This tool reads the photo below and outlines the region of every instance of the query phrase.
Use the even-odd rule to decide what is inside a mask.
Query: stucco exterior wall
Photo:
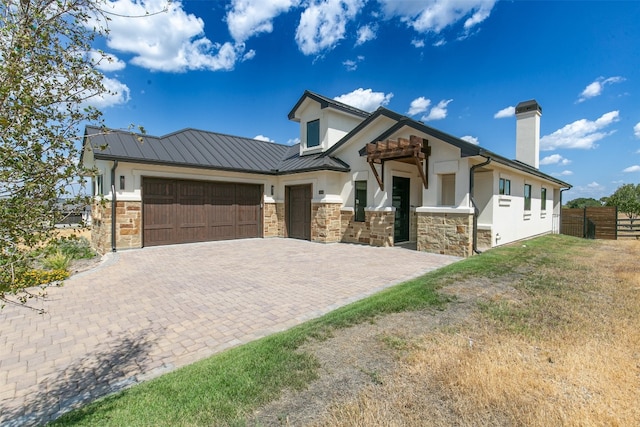
[[[493,195],[492,200],[493,217],[491,222],[492,230],[492,240],[493,246],[497,246],[543,234],[551,233],[553,229],[554,199],[554,188],[550,184],[538,179],[534,179],[506,170],[502,170],[494,174],[494,185],[497,189],[499,178],[509,179],[511,183],[511,195]],[[525,211],[524,184],[531,184],[531,210]],[[546,210],[541,209],[541,187],[547,188]]]

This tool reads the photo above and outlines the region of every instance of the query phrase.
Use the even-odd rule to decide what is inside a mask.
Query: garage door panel
[[[206,184],[202,182],[196,182],[182,181],[178,183],[179,193],[177,206],[178,236],[179,242],[198,242],[207,240],[207,229],[205,203],[205,198]]]
[[[151,178],[143,181],[143,204],[144,246],[167,244],[256,237],[261,237],[261,209],[262,187],[258,185],[196,181],[171,180]]]
[[[175,206],[176,200],[175,183],[167,180],[145,180],[143,186],[143,194],[145,195],[143,219],[144,231],[143,239],[154,244],[170,244],[176,242],[176,235],[174,219],[175,217]]]

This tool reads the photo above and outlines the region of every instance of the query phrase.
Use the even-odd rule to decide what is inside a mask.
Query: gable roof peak
[[[330,98],[306,89],[301,97],[289,113],[288,116],[289,120],[297,121],[296,112],[306,99],[311,99],[320,104],[321,109],[330,108],[363,118],[370,117],[371,113]]]

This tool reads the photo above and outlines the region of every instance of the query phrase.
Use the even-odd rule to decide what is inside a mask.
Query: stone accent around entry
[[[116,201],[116,216],[119,220],[116,224],[116,249],[123,249],[138,248],[142,247],[142,202],[138,201]],[[112,201],[98,201],[94,203],[92,210],[92,227],[91,232],[92,244],[98,253],[103,254],[112,250],[111,231],[112,224],[111,220],[112,206]]]
[[[419,208],[416,212],[417,220],[417,250],[422,251],[464,257],[472,256],[472,248],[473,216],[472,212],[462,209],[423,211]]]
[[[394,232],[395,210],[384,209],[386,210],[369,210],[365,209],[366,221],[370,227],[370,235],[369,244],[373,246],[380,246],[385,247],[390,246],[394,246]]]
[[[370,224],[366,221],[355,221],[355,216],[353,208],[343,208],[341,211],[341,228],[342,242],[350,243],[370,244]]]
[[[311,241],[325,243],[335,243],[342,241],[341,226],[341,203],[312,203],[311,224]]]
[[[264,237],[284,237],[285,221],[285,208],[284,203],[280,202],[281,203],[264,203],[263,216],[264,214]]]

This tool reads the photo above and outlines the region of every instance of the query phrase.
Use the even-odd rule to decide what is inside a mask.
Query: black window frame
[[[308,121],[307,124],[306,144],[307,148],[312,148],[320,146],[320,119],[315,119],[317,120]],[[313,139],[310,137],[313,136]]]
[[[502,195],[511,195],[510,186],[511,182],[510,179],[503,178],[499,178],[499,194]]]
[[[547,189],[544,187],[542,187],[541,190],[541,211],[546,211],[547,193]]]
[[[359,180],[354,182],[354,221],[359,222],[366,222],[366,217],[365,208],[367,204],[367,180]],[[357,188],[363,186],[365,188]]]
[[[524,184],[524,210],[527,211],[531,211],[531,207],[532,189],[532,185],[530,184]]]

